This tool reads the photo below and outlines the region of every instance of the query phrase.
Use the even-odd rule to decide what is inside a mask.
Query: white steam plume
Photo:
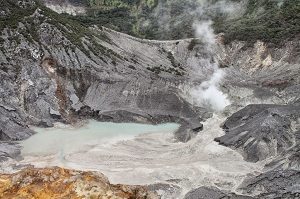
[[[216,37],[213,30],[212,25],[213,22],[211,20],[207,20],[205,21],[198,21],[194,22],[193,27],[195,29],[195,33],[196,37],[200,39],[205,45],[207,48],[208,46],[208,50],[213,50],[211,49],[215,44],[215,37]]]
[[[190,95],[192,98],[193,103],[199,106],[209,108],[215,111],[221,111],[230,104],[230,102],[227,97],[227,95],[222,92],[219,87],[225,74],[223,70],[218,67],[218,63],[209,61],[206,61],[207,66],[201,66],[213,71],[213,72],[207,81],[202,82],[201,84],[190,89]],[[209,20],[205,21],[199,21],[195,22],[193,26],[195,30],[196,37],[200,39],[205,46],[208,52],[213,56],[214,50],[216,46],[216,39],[215,41],[216,36],[214,33],[212,26],[212,21]]]
[[[195,87],[190,90],[190,94],[194,103],[199,106],[209,108],[215,111],[221,111],[227,106],[231,103],[230,102],[227,97],[227,95],[222,92],[219,88],[219,86],[225,73],[220,69],[219,68],[215,68],[213,73],[209,80],[202,83],[198,86]]]

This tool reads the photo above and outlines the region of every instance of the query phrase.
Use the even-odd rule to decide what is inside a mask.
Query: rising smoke
[[[219,88],[221,82],[225,74],[222,70],[216,67],[214,67],[214,71],[212,75],[208,81],[205,81],[198,86],[194,87],[190,90],[190,94],[194,103],[199,106],[209,108],[215,111],[221,111],[227,106],[231,103],[230,102],[227,97],[227,95],[222,92]]]
[[[227,95],[223,93],[220,89],[220,85],[225,74],[223,70],[219,68],[218,63],[215,61],[211,62],[211,57],[209,57],[210,61],[202,62],[206,64],[206,66],[201,65],[197,67],[204,67],[208,69],[213,71],[212,72],[208,79],[199,85],[194,87],[190,89],[190,93],[189,93],[192,98],[193,103],[199,106],[204,107],[210,108],[214,111],[221,111],[230,104],[230,102],[227,97]],[[212,26],[212,20],[206,20],[204,21],[197,21],[192,25],[195,30],[195,36],[201,40],[209,54],[213,57],[214,55],[214,50],[216,47],[216,36],[214,33]],[[200,68],[196,68],[197,71]]]
[[[204,43],[206,48],[210,51],[214,50],[211,48],[215,46],[215,35],[212,26],[213,22],[210,20],[206,20],[204,21],[198,21],[194,22],[193,27],[194,28],[196,37],[198,38]]]

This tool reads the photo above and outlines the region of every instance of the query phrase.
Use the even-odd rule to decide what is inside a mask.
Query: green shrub
[[[255,41],[260,40],[278,45],[282,44],[288,39],[292,39],[299,36],[300,30],[300,1],[288,0],[284,1],[280,7],[276,1],[268,0],[257,1],[255,0],[249,0],[247,6],[246,12],[243,16],[239,18],[226,21],[216,17],[214,26],[217,31],[215,32],[225,32],[225,41],[228,43],[234,40],[239,40],[246,41],[250,44],[253,44]],[[263,7],[265,11],[261,13],[257,11],[262,9]]]

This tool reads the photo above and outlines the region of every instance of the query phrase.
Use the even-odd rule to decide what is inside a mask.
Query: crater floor
[[[224,119],[219,115],[215,115],[204,123],[204,130],[188,143],[174,142],[174,132],[178,128],[178,124],[166,124],[155,126],[151,125],[104,123],[94,121],[90,121],[79,128],[67,126],[57,125],[53,128],[47,129],[38,128],[34,129],[39,133],[22,142],[23,147],[22,156],[25,158],[17,164],[30,164],[42,168],[52,166],[58,166],[71,169],[90,171],[100,171],[107,176],[112,183],[117,184],[145,185],[164,184],[174,188],[168,191],[163,189],[160,194],[165,198],[183,197],[189,191],[200,186],[215,186],[221,189],[231,191],[238,186],[245,176],[250,173],[259,173],[262,169],[264,163],[251,163],[244,161],[242,157],[238,152],[226,147],[219,145],[213,139],[224,134],[220,126]]]

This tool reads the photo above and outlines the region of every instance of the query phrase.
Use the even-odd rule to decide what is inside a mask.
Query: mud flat
[[[174,132],[179,128],[178,124],[171,123],[154,126],[155,125],[104,123],[92,120],[80,127],[73,128],[69,126],[57,125],[53,128],[44,129],[42,128],[34,128],[38,133],[26,140],[22,144],[23,148],[22,152],[23,160],[19,163],[24,164],[30,164],[42,168],[52,166],[57,166],[65,168],[87,171],[101,171],[112,183],[148,185],[162,184],[170,186],[174,188],[171,192],[161,192],[162,198],[182,197],[191,189],[201,186],[216,186],[222,189],[233,191],[249,173],[260,173],[263,163],[252,163],[244,161],[243,157],[237,152],[229,148],[219,145],[213,139],[224,134],[219,124],[225,119],[220,116],[216,115],[206,121],[204,130],[195,138],[187,143],[178,142],[174,140]]]

